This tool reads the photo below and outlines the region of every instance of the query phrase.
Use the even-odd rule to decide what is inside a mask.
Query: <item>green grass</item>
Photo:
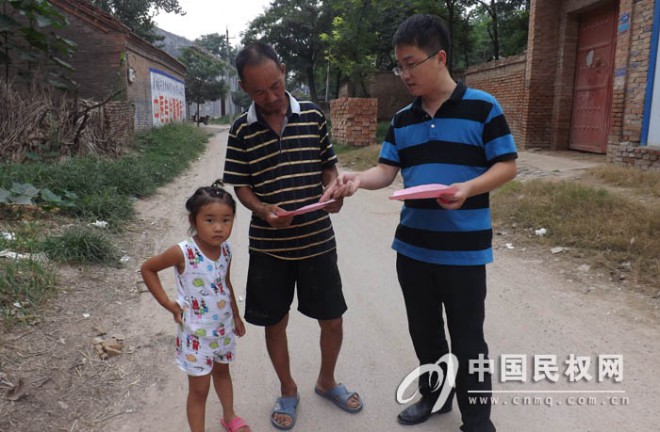
[[[0,185],[8,190],[13,182],[28,183],[40,188],[47,188],[56,193],[72,192],[80,198],[74,207],[63,209],[66,214],[88,220],[101,219],[115,224],[132,217],[132,198],[150,196],[160,186],[175,178],[182,171],[204,150],[208,135],[202,130],[190,125],[171,125],[136,136],[135,147],[130,154],[119,159],[108,159],[93,157],[74,158],[63,162],[52,164],[42,162],[26,164],[0,165]]]
[[[41,248],[51,260],[55,261],[80,264],[115,264],[118,262],[119,254],[118,250],[114,247],[110,239],[96,228],[83,228],[75,227],[66,231],[61,235],[54,237],[49,237],[42,243]]]
[[[36,306],[54,290],[56,282],[56,273],[51,266],[27,259],[16,260],[1,258],[0,263],[0,316],[3,326],[9,326],[17,321],[26,319],[34,315]]]
[[[112,233],[133,216],[133,200],[151,195],[161,186],[175,178],[202,153],[208,140],[208,134],[201,129],[191,125],[170,125],[135,136],[133,148],[128,149],[128,154],[118,159],[91,157],[74,158],[57,163],[36,162],[24,164],[0,165],[0,186],[9,189],[14,182],[33,185],[38,188],[47,188],[57,194],[72,192],[78,196],[73,207],[51,209],[20,205],[0,205],[0,232],[15,233],[16,240],[0,239],[0,250],[8,249],[20,253],[32,253],[45,252],[51,261],[72,263],[113,265],[117,263],[119,253],[113,244]],[[0,259],[0,315],[6,325],[28,315],[28,308],[36,307],[55,284],[55,271],[52,266],[26,260]],[[113,229],[105,233],[96,228],[85,228],[88,223],[97,220],[107,221]],[[73,223],[74,228],[62,232],[60,225]],[[25,306],[17,308],[15,302]]]

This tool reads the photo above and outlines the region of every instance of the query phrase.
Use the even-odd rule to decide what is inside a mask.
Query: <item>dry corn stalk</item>
[[[100,103],[87,99],[74,101],[64,93],[40,86],[33,85],[28,88],[16,86],[0,79],[0,161],[21,162],[31,155],[60,158],[89,154],[116,156],[120,154],[126,143],[121,141],[113,134],[108,133],[109,126],[105,114],[105,102]]]

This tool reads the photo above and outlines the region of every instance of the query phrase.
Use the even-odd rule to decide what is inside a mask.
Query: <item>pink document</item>
[[[280,217],[283,217],[308,213],[325,207],[326,206],[334,202],[335,202],[334,198],[324,202],[319,202],[302,207],[295,210],[289,211],[283,211],[276,214]]]
[[[403,189],[395,191],[389,199],[401,200],[412,199],[436,199],[443,195],[449,195],[453,194],[457,191],[457,187],[451,187],[440,184],[427,184]]]

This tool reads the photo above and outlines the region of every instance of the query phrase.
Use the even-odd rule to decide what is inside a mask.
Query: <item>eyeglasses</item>
[[[418,62],[411,64],[403,66],[398,66],[393,68],[392,71],[396,76],[401,76],[405,70],[410,72],[415,68],[433,57],[441,51],[436,51],[424,59]]]

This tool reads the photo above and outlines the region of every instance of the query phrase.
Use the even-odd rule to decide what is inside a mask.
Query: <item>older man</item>
[[[342,341],[342,316],[346,309],[338,267],[335,239],[329,213],[340,211],[341,199],[323,209],[295,216],[281,216],[282,212],[318,202],[326,186],[337,179],[336,159],[328,134],[326,121],[320,109],[311,102],[299,102],[285,90],[285,68],[271,46],[255,43],[243,49],[237,56],[236,63],[241,87],[253,101],[249,109],[234,122],[230,131],[223,179],[234,186],[237,197],[252,213],[250,232],[250,259],[247,285],[245,319],[250,323],[265,327],[266,343],[269,355],[281,385],[281,394],[272,411],[271,422],[278,430],[292,429],[296,421],[296,410],[300,396],[290,368],[287,334],[289,311],[295,291],[298,299],[298,311],[318,321],[320,326],[321,364],[314,391],[348,413],[358,413],[364,405],[358,394],[335,382],[334,372]]]

